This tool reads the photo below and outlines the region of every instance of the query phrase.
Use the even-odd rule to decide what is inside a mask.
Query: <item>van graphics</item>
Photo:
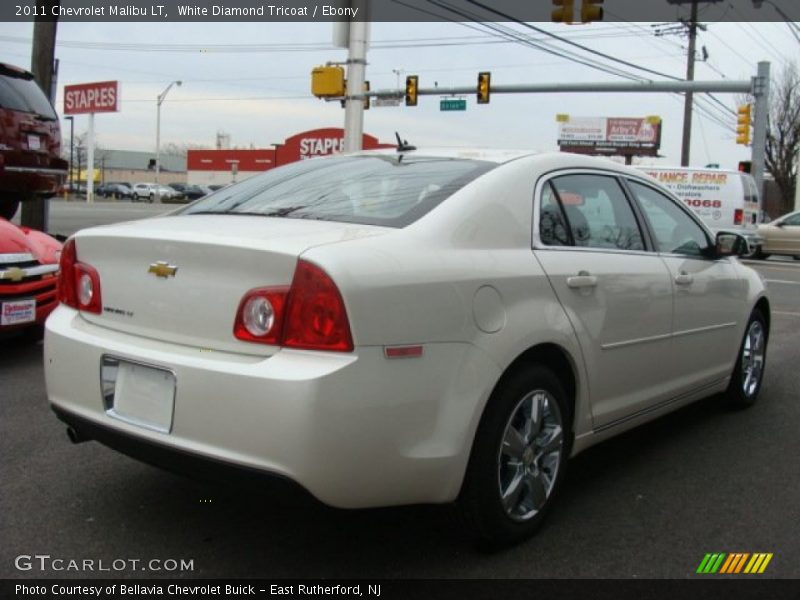
[[[719,222],[723,216],[722,208],[723,204],[722,198],[723,188],[728,184],[729,174],[725,173],[707,172],[673,171],[652,171],[644,169],[646,173],[657,180],[666,187],[699,216],[708,223]]]

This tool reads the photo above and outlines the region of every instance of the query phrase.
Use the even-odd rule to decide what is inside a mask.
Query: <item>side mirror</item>
[[[730,232],[719,232],[716,236],[716,257],[739,256],[747,255],[750,251],[749,246],[745,238],[738,234]]]
[[[785,222],[783,221],[779,221],[775,223],[774,222],[774,226],[781,228],[785,226]]]

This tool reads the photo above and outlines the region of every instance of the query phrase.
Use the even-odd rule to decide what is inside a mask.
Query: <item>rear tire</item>
[[[770,254],[765,254],[763,251],[761,246],[759,246],[753,255],[753,258],[761,260],[765,260],[769,258]]]
[[[737,408],[745,408],[751,406],[756,402],[761,386],[766,365],[766,356],[769,333],[764,316],[757,307],[752,312],[746,328],[737,359],[725,397],[729,406]]]
[[[494,548],[504,547],[524,540],[532,535],[542,523],[563,480],[572,442],[571,428],[572,418],[571,404],[559,379],[546,367],[535,365],[512,372],[502,380],[489,399],[477,431],[465,480],[458,503],[466,523],[479,540]]]
[[[14,217],[19,207],[20,201],[14,197],[14,194],[0,194],[0,217],[10,220]]]

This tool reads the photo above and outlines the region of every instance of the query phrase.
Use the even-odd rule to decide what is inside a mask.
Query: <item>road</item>
[[[707,552],[774,552],[774,557],[763,577],[800,578],[800,485],[800,401],[800,343],[800,261],[751,262],[767,280],[773,295],[773,321],[766,375],[759,403],[748,411],[728,411],[713,397],[591,449],[573,459],[561,497],[544,528],[530,541],[501,553],[486,553],[465,539],[448,507],[425,506],[353,511],[329,509],[300,494],[281,489],[257,491],[200,483],[147,466],[92,442],[72,446],[47,404],[43,379],[42,347],[6,339],[0,345],[0,472],[3,481],[0,499],[0,577],[156,576],[187,577],[538,578],[577,577],[632,578],[691,577]],[[156,572],[128,566],[117,572],[21,571],[15,567],[16,556],[37,554],[79,560],[161,559],[193,560],[192,572]],[[77,207],[54,203],[53,222],[66,233],[75,223]],[[126,204],[125,217],[146,217],[154,207]]]

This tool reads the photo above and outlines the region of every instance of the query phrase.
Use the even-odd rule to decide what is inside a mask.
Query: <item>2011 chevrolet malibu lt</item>
[[[44,358],[49,401],[75,441],[93,439],[163,467],[255,472],[289,478],[329,505],[352,508],[415,503],[459,503],[478,536],[499,544],[530,536],[545,515],[564,477],[568,458],[593,444],[705,396],[721,392],[732,406],[748,406],[757,399],[764,372],[770,319],[770,303],[761,277],[736,259],[748,246],[735,232],[713,235],[672,195],[643,173],[600,159],[564,154],[400,150],[317,158],[278,168],[224,189],[160,218],[83,230],[66,242],[61,258],[60,305],[47,320]]]

